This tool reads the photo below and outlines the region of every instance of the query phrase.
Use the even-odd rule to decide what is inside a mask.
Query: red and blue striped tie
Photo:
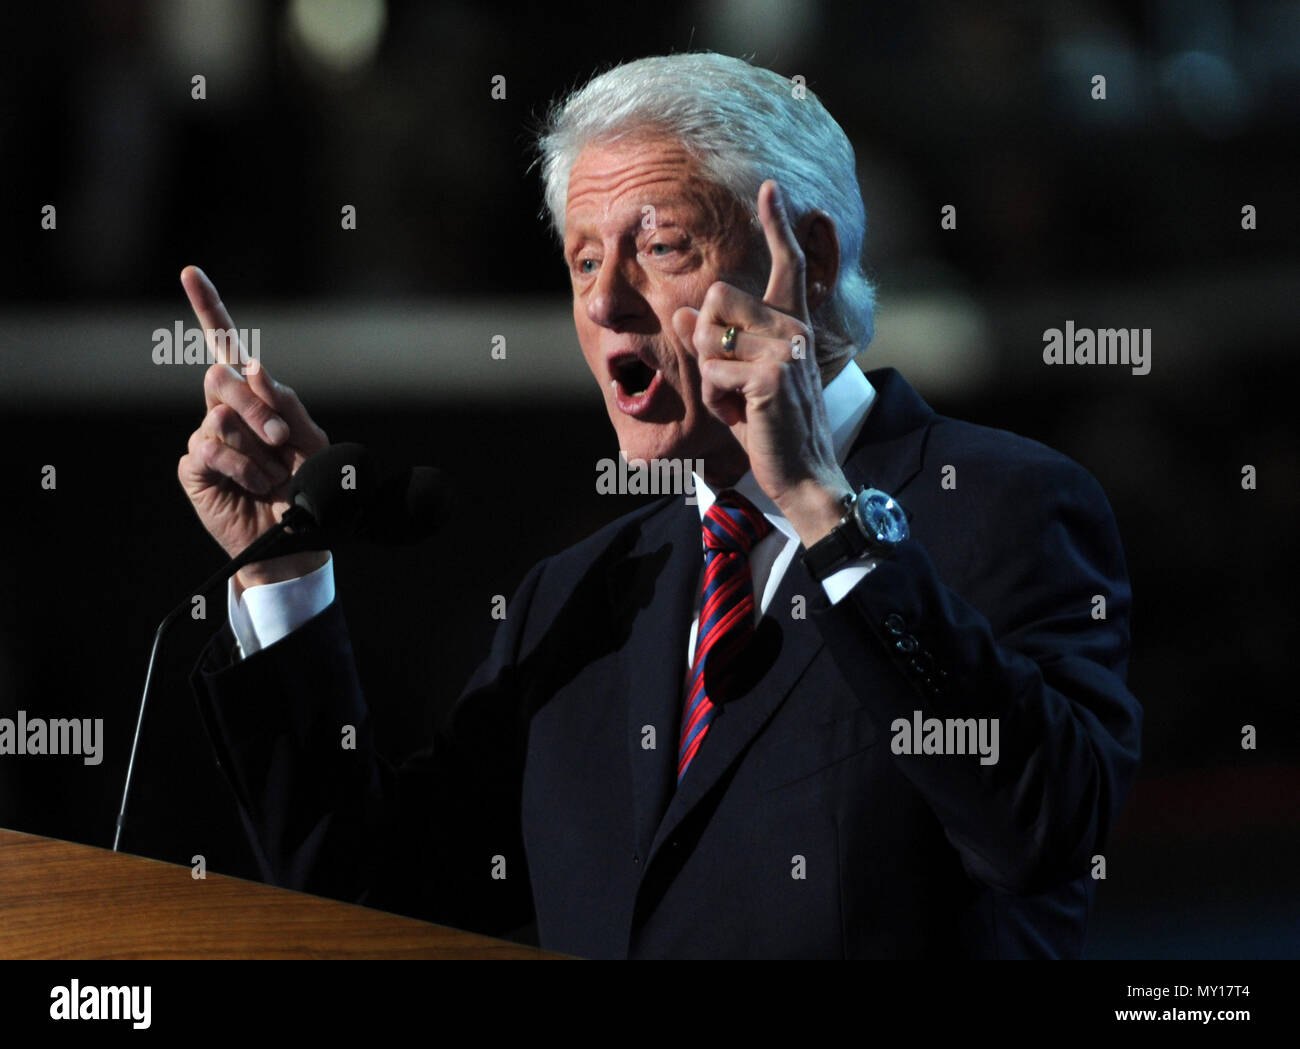
[[[715,703],[725,702],[737,659],[754,633],[755,601],[748,554],[752,547],[772,530],[772,526],[754,505],[733,490],[721,491],[702,521],[706,564],[692,671],[684,705],[680,738],[677,779],[679,784],[700,746],[715,712]]]

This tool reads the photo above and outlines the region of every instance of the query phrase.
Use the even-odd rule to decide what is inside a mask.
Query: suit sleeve
[[[894,724],[920,710],[925,718],[997,718],[1000,750],[995,764],[982,764],[978,756],[901,753],[890,738],[894,761],[927,800],[970,876],[996,889],[1021,896],[1034,894],[1088,874],[1091,857],[1101,850],[1135,775],[1140,749],[1141,708],[1126,686],[1131,594],[1117,529],[1104,493],[1087,472],[1066,459],[1019,471],[998,485],[997,505],[984,522],[968,522],[967,541],[983,567],[969,573],[960,596],[939,577],[930,554],[917,538],[906,539],[839,603],[818,602],[814,615],[833,657],[883,734],[895,737]],[[881,688],[881,655],[891,668]]]
[[[202,654],[192,680],[200,712],[221,767],[234,793],[262,876],[268,883],[488,933],[507,932],[531,921],[532,902],[520,828],[520,791],[528,721],[520,707],[515,658],[519,634],[544,565],[538,564],[520,586],[484,660],[432,741],[398,764],[376,751],[373,725],[356,670],[344,617],[338,601],[283,639],[239,662],[231,659],[234,637],[227,625]],[[356,746],[344,746],[349,726]]]

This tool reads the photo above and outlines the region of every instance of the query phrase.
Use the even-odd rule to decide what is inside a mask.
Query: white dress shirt
[[[754,504],[773,526],[773,530],[751,549],[749,556],[755,602],[756,621],[766,614],[790,563],[803,547],[795,529],[758,485],[749,471],[731,488]],[[875,401],[876,392],[856,363],[852,361],[822,390],[837,463],[843,464]],[[837,570],[821,582],[827,597],[832,604],[838,603],[877,563],[873,558],[865,557]],[[717,495],[697,474],[695,480],[701,524]],[[689,631],[687,668],[693,663],[701,590],[697,585],[694,617]],[[701,536],[701,579],[703,572],[703,540]]]
[[[251,587],[237,597],[233,578],[228,585],[228,616],[242,656],[250,655],[277,642],[324,610],[335,598],[332,558],[310,574],[290,580]],[[802,546],[797,533],[755,481],[749,471],[732,488],[755,504],[773,526],[773,531],[753,547],[749,556],[755,596],[762,595],[755,605],[756,620],[766,612],[789,565]],[[822,390],[837,461],[842,464],[875,402],[876,392],[856,363],[851,362]],[[873,559],[865,557],[832,573],[821,583],[830,602],[837,603],[876,565]],[[694,478],[701,522],[717,496],[698,475]],[[687,666],[691,666],[698,623],[699,589],[697,585],[696,610],[688,636]],[[703,539],[701,535],[701,574],[704,561]]]

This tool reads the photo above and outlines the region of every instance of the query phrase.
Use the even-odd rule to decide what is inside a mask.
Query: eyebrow
[[[637,237],[654,233],[657,230],[684,230],[691,226],[677,215],[668,213],[668,208],[674,203],[681,203],[680,199],[669,204],[649,204],[657,210],[654,228],[640,229],[643,213],[639,209],[630,215],[629,222],[623,226],[621,232],[625,235],[631,234]],[[580,225],[564,237],[563,249],[566,256],[590,240],[600,240],[598,233],[594,228],[588,225]],[[696,236],[707,237],[716,224],[705,214],[697,225],[702,228],[691,230],[690,235],[693,240]]]

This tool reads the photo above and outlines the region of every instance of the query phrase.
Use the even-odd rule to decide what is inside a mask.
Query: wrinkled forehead
[[[706,179],[698,160],[674,138],[644,133],[612,141],[591,143],[580,152],[570,172],[565,207],[565,235],[590,234],[617,229],[631,223],[643,227],[663,219],[678,225],[692,225],[702,234],[713,231],[723,215],[736,204],[727,191]]]

